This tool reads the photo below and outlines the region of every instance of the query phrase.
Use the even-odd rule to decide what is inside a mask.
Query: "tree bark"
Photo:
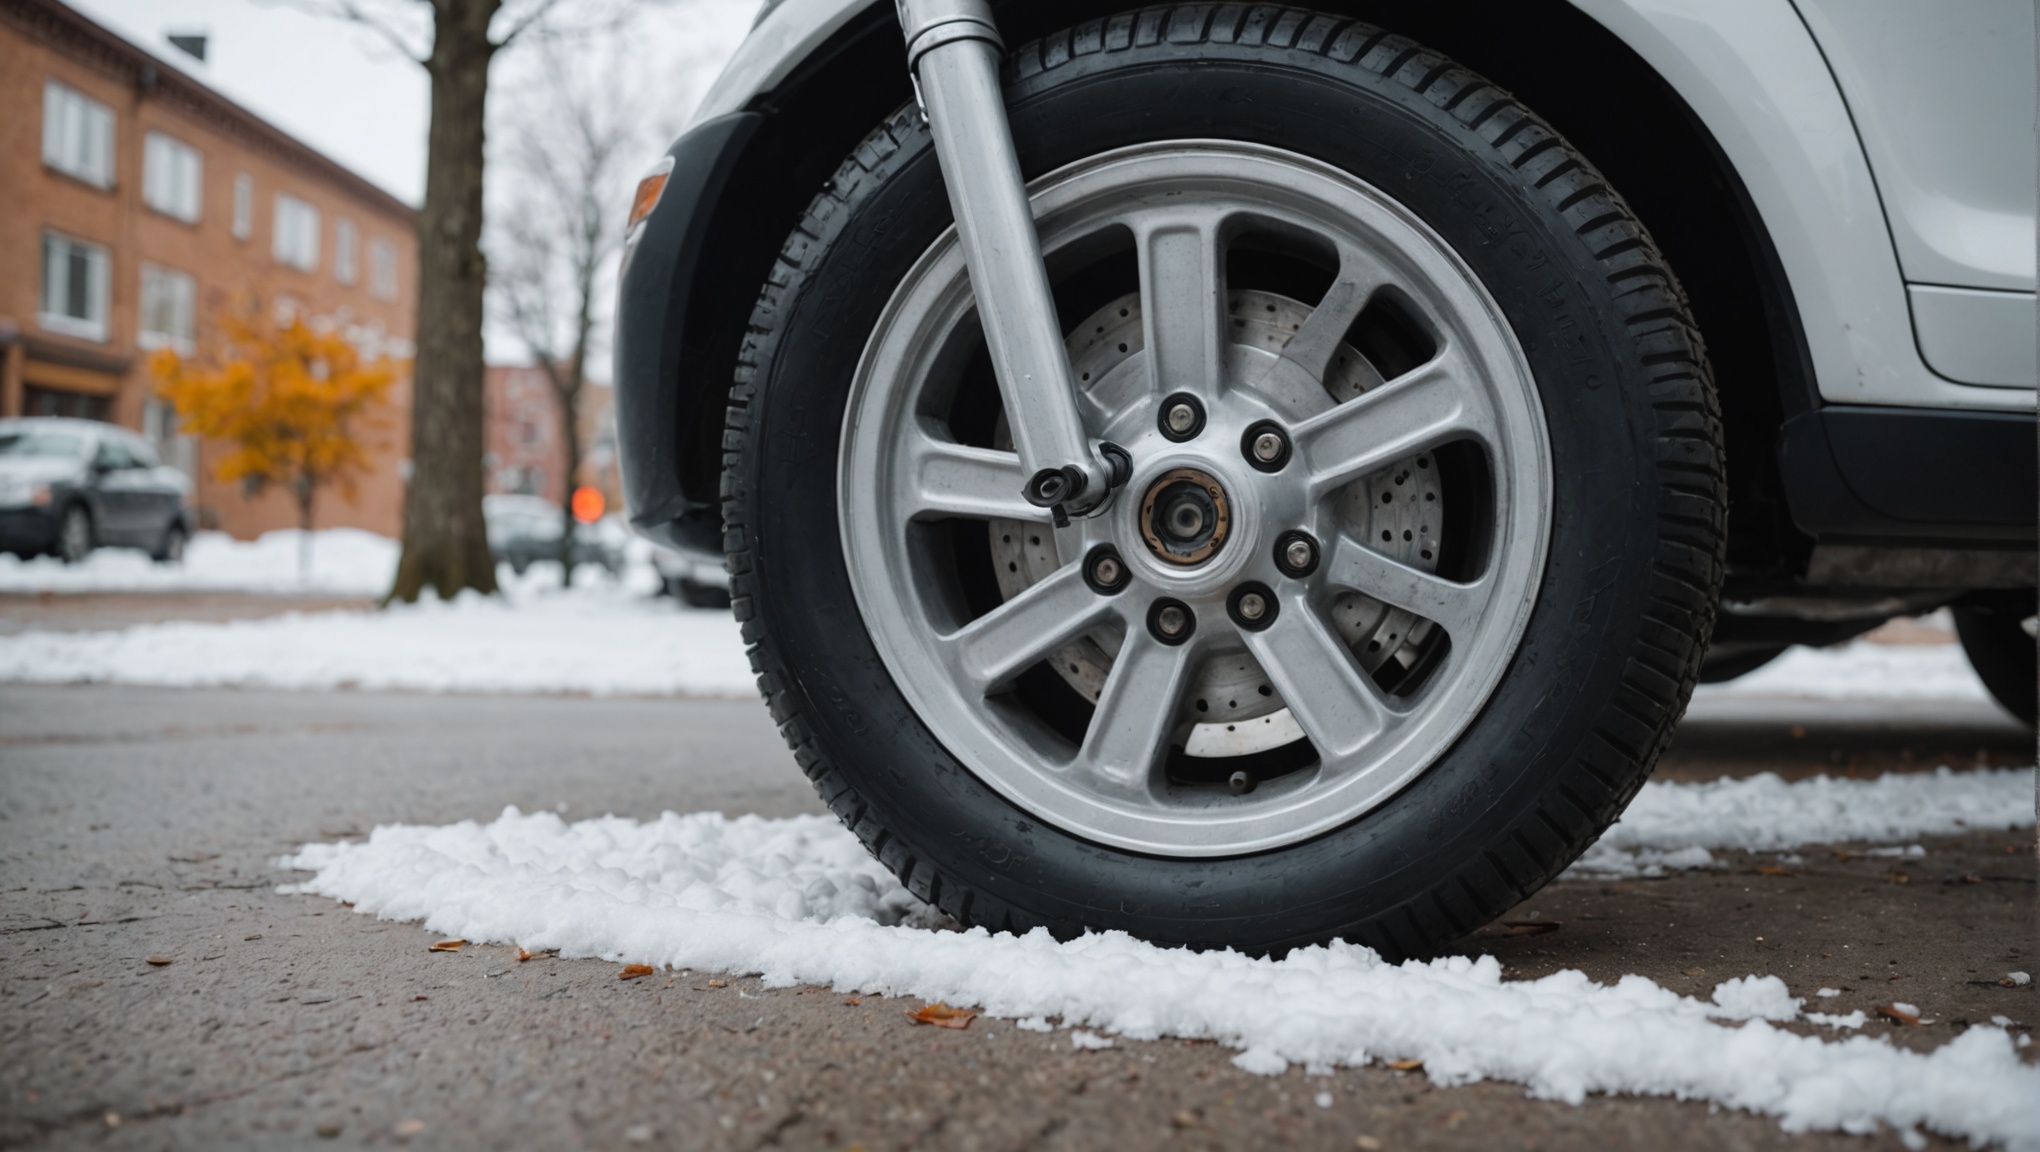
[[[488,34],[502,0],[434,0],[435,34],[427,68],[432,88],[426,195],[419,221],[420,283],[412,410],[412,470],[406,489],[402,552],[390,600],[415,601],[428,586],[447,599],[468,588],[493,594],[497,587],[482,514],[484,434],[483,296],[487,271],[480,247],[483,209],[484,116],[490,63],[497,47]]]
[[[314,508],[316,484],[313,480],[301,477],[294,485],[294,495],[298,505],[300,525],[299,573],[301,585],[309,584],[312,567]]]
[[[578,486],[578,475],[582,460],[578,421],[581,390],[581,374],[577,366],[571,373],[572,387],[555,386],[554,393],[558,403],[564,433],[565,469],[563,492],[563,534],[561,548],[563,587],[572,587],[573,563],[573,546],[578,520],[573,507],[573,498]]]

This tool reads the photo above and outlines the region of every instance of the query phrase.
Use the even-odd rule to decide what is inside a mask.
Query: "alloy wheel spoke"
[[[958,673],[980,693],[990,693],[1008,685],[1020,672],[1101,622],[1109,613],[1110,601],[1092,590],[1083,578],[1081,565],[1072,562],[941,641]]]
[[[1362,269],[1363,258],[1355,251],[1342,251],[1339,277],[1284,347],[1270,370],[1271,380],[1323,401],[1326,374],[1342,341],[1383,282],[1378,275]]]
[[[1491,416],[1474,383],[1472,369],[1462,356],[1448,350],[1428,363],[1296,426],[1293,436],[1297,454],[1308,473],[1309,496],[1315,500],[1394,461],[1456,439],[1471,438],[1490,444],[1495,440]]]
[[[1147,211],[1134,220],[1138,245],[1144,332],[1152,393],[1156,395],[1185,390],[1208,397],[1219,390],[1227,318],[1221,214],[1180,209]]]
[[[953,517],[1047,521],[1047,511],[1029,504],[1021,495],[1025,480],[1017,453],[972,447],[923,435],[916,437],[908,469],[912,479],[912,515],[917,519]]]
[[[1243,633],[1246,643],[1327,765],[1354,754],[1378,735],[1392,719],[1384,697],[1360,667],[1341,638],[1302,596],[1292,598],[1272,626],[1263,631]]]
[[[1467,644],[1486,609],[1493,588],[1488,576],[1471,583],[1454,582],[1399,562],[1348,536],[1342,536],[1333,547],[1326,566],[1325,579],[1333,587],[1358,591],[1436,623],[1458,644]]]
[[[1110,671],[1083,744],[1072,766],[1102,781],[1108,781],[1128,789],[1140,789],[1151,776],[1162,755],[1193,661],[1192,645],[1165,646],[1137,628],[1131,629]]]

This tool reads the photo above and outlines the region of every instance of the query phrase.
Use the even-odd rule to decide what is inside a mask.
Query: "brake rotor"
[[[1304,736],[1253,656],[1242,646],[1213,651],[1192,674],[1186,715],[1171,739],[1193,757],[1245,756],[1289,745]],[[1435,572],[1444,504],[1436,461],[1421,452],[1352,482],[1334,496],[1342,531],[1392,559],[1425,572]],[[1375,674],[1392,660],[1406,669],[1414,664],[1434,630],[1430,622],[1361,593],[1348,591],[1332,602],[1329,618],[1364,670]],[[1079,389],[1108,409],[1118,407],[1100,395],[1112,370],[1145,350],[1139,294],[1130,294],[1096,311],[1066,341]],[[1000,595],[1009,600],[1062,567],[1053,532],[1031,521],[990,520],[991,549]],[[1278,352],[1310,317],[1312,307],[1274,293],[1250,290],[1228,293],[1232,343]],[[1050,659],[1054,671],[1081,697],[1097,703],[1124,633],[1110,624],[1062,648]],[[1345,402],[1383,383],[1383,376],[1360,351],[1342,342],[1327,371],[1325,388],[1336,402]],[[995,445],[1010,449],[1010,433],[1002,415],[995,432]]]

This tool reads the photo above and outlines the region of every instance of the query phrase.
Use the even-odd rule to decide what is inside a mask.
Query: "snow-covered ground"
[[[10,554],[0,554],[0,592],[179,592],[190,591],[379,596],[388,591],[398,558],[398,542],[373,533],[350,529],[329,529],[312,532],[312,561],[308,580],[300,576],[300,545],[303,534],[295,530],[271,532],[252,542],[241,542],[221,532],[199,532],[189,541],[182,564],[156,564],[139,550],[123,548],[96,549],[83,563],[68,566],[49,556],[25,561]]]
[[[1882,644],[1859,641],[1826,649],[1793,648],[1774,661],[1738,679],[1723,684],[1699,686],[1695,694],[1696,701],[1755,697],[1866,701],[1991,701],[1987,690],[1975,674],[1958,644]]]
[[[158,686],[593,694],[750,695],[756,691],[736,624],[727,612],[693,611],[592,571],[569,592],[545,583],[543,566],[535,566],[525,580],[494,599],[473,595],[374,610],[303,613],[223,623],[170,622],[88,633],[28,632],[0,639],[0,682],[113,683]]]
[[[1975,1026],[1928,1055],[1900,1049],[1881,1038],[1808,1036],[1772,1026],[1798,1019],[1839,1031],[1862,1026],[1862,1015],[1801,1014],[1814,989],[1790,988],[1775,975],[1728,980],[1706,1001],[1680,996],[1640,976],[1601,986],[1576,971],[1509,983],[1491,956],[1388,965],[1368,948],[1342,944],[1298,950],[1280,961],[1160,948],[1112,932],[1059,943],[1041,930],[1021,937],[930,929],[940,918],[910,895],[833,819],[673,814],[648,822],[612,817],[575,822],[508,809],[491,824],[378,827],[366,842],[308,845],[285,863],[315,874],[292,890],[327,896],[386,919],[420,920],[435,933],[590,958],[759,975],[772,985],[825,984],[842,991],[909,995],[976,1007],[1029,1028],[1091,1029],[1137,1038],[1212,1038],[1239,1050],[1238,1065],[1261,1074],[1414,1058],[1443,1085],[1491,1078],[1525,1084],[1534,1096],[1577,1102],[1593,1091],[1695,1098],[1778,1117],[1786,1130],[1896,1128],[1916,1142],[1918,1128],[2019,1149],[2040,1149],[2040,1069],[2020,1062],[2012,1036],[2000,1026]],[[1754,788],[1650,783],[1619,830],[1622,847],[1634,851],[1761,847],[1905,837],[1948,828],[1958,813],[1978,824],[2032,826],[2032,770],[1947,773],[1929,783],[1952,800],[1938,808],[1887,781],[1741,782]]]

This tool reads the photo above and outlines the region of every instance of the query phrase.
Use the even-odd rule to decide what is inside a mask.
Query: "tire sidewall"
[[[1030,178],[1111,148],[1170,139],[1237,139],[1285,148],[1337,166],[1397,199],[1433,227],[1482,280],[1509,322],[1533,371],[1549,430],[1554,504],[1545,571],[1518,651],[1482,713],[1441,758],[1388,803],[1317,839],[1254,855],[1219,860],[1156,858],[1098,846],[1049,827],[1007,802],[949,755],[906,704],[859,619],[840,544],[835,483],[845,404],[862,348],[894,288],[951,220],[938,166],[916,119],[894,120],[900,151],[876,156],[810,257],[782,307],[749,413],[750,434],[735,462],[752,560],[756,634],[843,780],[905,851],[1014,912],[992,927],[1119,928],[1153,940],[1202,944],[1245,938],[1293,943],[1323,939],[1401,905],[1481,853],[1548,793],[1559,772],[1590,740],[1636,646],[1659,529],[1649,367],[1622,321],[1603,267],[1559,212],[1463,125],[1400,85],[1306,52],[1205,44],[1127,64],[1101,59],[1020,81],[1010,88],[1015,140]]]

